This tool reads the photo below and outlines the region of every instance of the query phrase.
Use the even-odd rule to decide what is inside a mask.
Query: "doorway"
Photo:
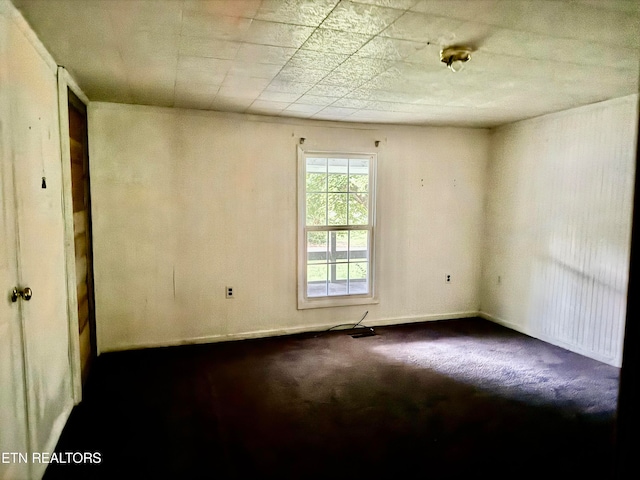
[[[68,88],[69,143],[70,147],[73,218],[77,299],[79,343],[82,383],[84,386],[92,364],[97,355],[95,320],[91,216],[88,146],[87,110],[86,105]]]

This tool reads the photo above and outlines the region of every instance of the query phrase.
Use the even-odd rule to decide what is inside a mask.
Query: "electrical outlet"
[[[445,283],[450,284],[451,282],[451,276],[450,274],[446,274],[445,277]]]
[[[233,287],[226,287],[226,298],[234,298],[234,296]]]

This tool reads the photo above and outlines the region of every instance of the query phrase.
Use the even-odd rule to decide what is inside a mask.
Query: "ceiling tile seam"
[[[548,63],[557,63],[561,68],[565,65],[583,67],[596,67],[601,66],[600,64],[588,63],[577,63],[570,60],[576,57],[562,57],[562,59],[557,60],[553,58],[522,55],[517,55],[510,53],[504,53],[492,50],[482,49],[483,52],[502,57],[532,60]],[[630,68],[609,66],[605,69],[610,70],[636,72],[636,69]],[[537,76],[527,75],[522,76],[526,78],[534,78]],[[420,63],[414,62],[405,62],[416,65],[420,65]],[[638,54],[640,57],[640,50],[638,50]]]
[[[270,86],[275,78],[289,65],[291,61],[300,50],[308,50],[303,48],[305,44],[308,40],[318,29],[322,29],[322,24],[340,4],[343,0],[340,0],[324,18],[313,30],[301,45],[274,76],[269,83],[262,89],[260,94],[253,100],[251,104],[244,109],[243,112],[250,110],[254,103],[259,100],[260,95]],[[328,71],[326,75],[314,83],[314,86],[318,85],[325,78],[350,59],[359,51],[408,12],[409,8],[404,9],[395,9],[404,11],[394,21],[385,26],[377,33],[369,35],[371,37],[353,53],[348,56],[345,60],[337,65],[331,70]],[[324,107],[321,111],[331,106],[336,102],[348,96],[349,93],[361,87],[372,79],[390,68],[396,62],[394,62],[381,72],[372,75],[364,80],[351,90],[340,97],[330,104]],[[298,24],[292,23],[262,20],[249,17],[242,18],[249,18],[252,23],[254,19],[260,21],[280,24],[297,26]],[[249,42],[243,39],[240,43],[278,47],[282,47],[282,45],[273,45],[266,43],[257,43]],[[309,92],[314,87],[312,87],[301,94],[293,101],[289,104],[295,104],[301,97]],[[219,95],[219,90],[209,104],[209,108],[211,107]],[[323,28],[326,30],[341,31],[333,28]],[[224,82],[228,76],[228,72],[226,72]],[[424,48],[431,44],[428,41]],[[237,50],[234,56],[237,57]],[[299,25],[303,27],[309,25]]]
[[[185,11],[196,15],[200,15],[203,13],[194,9],[185,8],[188,0],[182,0],[181,15],[180,40],[180,44],[182,44],[182,38],[188,38],[198,37],[209,38],[201,35],[187,35],[184,29],[184,15]],[[213,98],[206,104],[205,110],[212,110],[212,107],[219,94],[220,87],[225,81],[228,75],[228,70],[227,70],[221,84],[216,86],[217,88]],[[195,55],[184,55],[178,50],[178,59],[181,57],[185,57],[189,56],[197,58],[216,58],[214,57],[203,57]],[[174,106],[176,103],[176,91],[178,72],[178,68],[176,65],[176,79],[174,85]],[[244,18],[250,20],[249,27],[253,21],[253,17],[247,17],[240,15],[234,18]],[[235,61],[239,49],[235,51],[233,61]],[[216,40],[224,41],[225,39],[213,38]],[[224,17],[228,15],[220,15]],[[243,35],[247,35],[245,31]],[[243,43],[241,41],[237,43]]]
[[[361,50],[375,38],[378,38],[384,31],[388,29],[408,13],[411,9],[421,2],[418,0],[414,2],[413,6],[403,9],[397,9],[403,11],[403,13],[397,17],[391,22],[375,34],[373,34],[369,40],[362,45],[342,63],[339,66],[355,56],[357,52]],[[393,61],[390,65],[381,72],[376,73],[340,97],[330,104],[323,108],[328,108],[340,100],[347,98],[349,94],[358,89],[376,77],[387,71],[395,65],[398,61]],[[433,43],[428,40],[422,48],[418,49],[414,54],[423,50]],[[358,111],[367,108],[365,107],[360,107]],[[399,38],[398,38],[395,40],[404,40]],[[389,39],[393,37],[385,37]],[[369,101],[368,105],[372,104]]]
[[[324,78],[341,66],[345,62],[354,57],[356,53],[396,22],[399,19],[405,15],[410,8],[405,9],[401,9],[404,13],[400,15],[392,22],[383,28],[376,34],[372,34],[368,41],[363,44],[354,53],[349,55],[346,59],[331,70],[321,79],[315,82],[314,86],[320,84]],[[322,28],[322,24],[341,2],[338,2],[322,21],[313,31],[282,67],[274,76],[269,84],[262,89],[261,93],[269,87],[274,79],[289,65],[291,61],[300,50],[307,50],[303,48],[308,38],[320,28]],[[348,96],[349,93],[359,88],[373,78],[387,70],[394,64],[391,64],[388,68],[369,77],[359,84],[354,88],[336,100],[337,101]],[[243,40],[238,43],[261,45],[279,47],[283,45],[273,45],[266,43],[256,43]],[[289,25],[299,25],[295,23],[280,22],[274,21],[258,20],[261,21]],[[295,100],[291,104],[295,103],[302,95],[307,94],[310,89],[303,93]],[[252,23],[255,18],[247,17],[242,18],[249,18]],[[421,50],[432,43],[428,41],[425,46]],[[253,102],[245,110],[250,109]],[[330,30],[337,31],[342,31],[331,28]],[[228,71],[225,75],[225,81],[228,75]],[[326,108],[334,104],[335,102],[326,106]],[[258,95],[254,102],[259,100]],[[211,102],[212,104],[215,100],[215,97]],[[236,50],[235,56],[238,55]]]
[[[494,27],[511,32],[524,33],[529,33],[555,39],[570,40],[578,41],[598,45],[602,45],[627,48],[634,48],[627,45],[622,45],[615,43],[608,43],[592,41],[588,41],[581,38],[568,37],[564,36],[551,35],[523,28],[517,29],[506,27],[498,23],[486,22],[487,21],[465,20],[454,17],[432,13],[427,14],[422,12],[411,10],[411,12],[431,17],[450,20],[454,20],[463,23],[472,23],[484,26]],[[401,40],[403,38],[396,37],[387,37]],[[640,48],[639,44],[636,48]],[[439,45],[442,46],[449,46],[447,45]]]
[[[365,0],[346,0],[354,3],[362,5],[375,6],[388,9],[395,10],[399,10],[404,12],[411,11],[415,11],[411,9],[416,7],[420,3],[422,3],[422,0],[413,0],[413,4],[411,6],[404,8],[400,8],[395,6],[383,5],[379,5],[375,3],[371,3]]]
[[[386,68],[381,72],[376,73],[359,83],[355,87],[351,89],[346,93],[339,97],[331,103],[323,107],[321,111],[317,112],[318,113],[325,109],[333,106],[337,102],[343,99],[348,98],[351,93],[359,89],[363,86],[368,83],[374,78],[385,72],[391,68],[396,62],[393,62],[390,66]],[[344,61],[346,62],[348,59],[353,57],[354,53]],[[368,107],[364,106],[357,109],[360,110]],[[371,102],[370,100],[366,99],[369,105]],[[305,94],[309,92],[307,91]]]
[[[245,112],[250,109],[253,104],[257,101],[262,93],[272,84],[274,79],[288,66],[291,60],[302,48],[302,47],[309,39],[319,28],[320,26],[326,19],[337,7],[341,2],[343,0],[339,0],[333,7],[325,16],[319,24],[313,28],[313,30],[305,40],[300,45],[293,54],[287,60],[277,73],[273,77],[270,81],[262,90],[260,95],[244,110]],[[297,99],[289,104],[293,104],[307,92],[304,92],[298,95]],[[315,82],[314,86],[318,84],[320,82]],[[261,1],[261,9],[263,1]]]
[[[224,17],[238,18],[247,19],[252,19],[256,16],[249,16],[241,14],[239,15],[229,15],[221,13],[215,14],[216,13],[211,13],[201,10],[186,7],[187,3],[187,0],[182,0],[182,8],[181,6],[182,11],[194,15],[198,16],[203,15],[209,16]],[[210,0],[200,0],[204,2],[203,3]]]
[[[572,57],[564,57],[560,60],[556,60],[552,58],[535,55],[516,55],[509,53],[506,54],[500,50],[487,49],[480,44],[478,50],[503,57],[509,57],[548,62],[554,62],[563,65],[571,65],[593,67],[594,63],[583,63],[572,61],[574,59],[580,59],[580,56]],[[483,22],[475,22],[468,22],[481,25],[494,26],[507,32],[524,33],[531,33],[551,39],[578,41],[584,43],[611,47],[613,46],[640,53],[640,46],[635,48],[607,43],[586,41],[587,40],[548,35],[532,31],[519,30],[503,27],[499,25]],[[447,45],[441,45],[436,42],[427,41],[425,45],[414,53],[418,53],[430,45],[434,45],[442,47]],[[434,17],[457,20],[456,18],[433,14]],[[384,38],[391,38],[406,41],[405,38],[388,36]],[[609,67],[610,69],[621,70],[633,70],[623,68]],[[419,62],[407,62],[418,65],[422,64]]]
[[[182,5],[180,9],[180,30],[178,35],[179,37],[179,42],[177,55],[176,66],[174,70],[173,100],[172,105],[175,109],[177,101],[176,94],[178,73],[178,69],[180,54],[180,46],[182,43],[182,33],[184,22],[184,15],[186,0],[182,0]]]
[[[354,57],[358,51],[359,51],[393,24],[400,18],[407,14],[409,8],[404,9],[395,9],[403,11],[403,13],[394,19],[394,20],[384,27],[378,32],[374,34],[370,34],[370,38],[355,51],[351,54],[342,62],[332,69],[323,79],[325,78],[350,59]],[[329,104],[325,106],[319,111],[314,114],[315,115],[330,107],[340,100],[344,99],[350,93],[358,89],[375,77],[383,73],[379,72],[373,75]],[[323,23],[328,17],[343,0],[339,1],[314,31],[321,28]],[[397,62],[393,62],[390,66],[386,68],[383,72],[387,70]],[[325,30],[342,31],[330,28],[325,28]],[[304,42],[296,52],[304,48]],[[417,51],[420,51],[430,44],[428,42],[425,46]],[[303,95],[307,94],[313,87],[312,88],[303,93]],[[318,85],[322,81],[320,80],[314,85]],[[419,2],[415,1],[414,6]],[[356,110],[358,111],[365,107],[363,107]]]
[[[120,61],[122,66],[122,70],[124,73],[128,90],[127,95],[131,102],[135,103],[135,99],[131,83],[131,76],[123,55],[122,46],[119,40],[117,43],[118,47],[117,48],[118,57]],[[114,21],[112,15],[112,11],[105,6],[100,4],[99,8],[106,12],[107,16],[109,20],[109,26],[112,32],[117,32],[117,30],[114,26]],[[121,36],[117,36],[115,37],[121,39]]]
[[[221,86],[223,85],[229,76],[229,70],[227,70],[221,84],[217,89],[215,94],[212,99],[208,104],[206,108],[207,110],[211,110],[216,101],[220,95]],[[249,25],[246,30],[243,34],[243,39],[238,43],[243,43],[243,42],[247,35],[248,31],[253,23],[255,19],[255,15],[252,17],[243,17],[241,16],[237,18],[246,18],[250,20]],[[235,51],[233,60],[231,60],[235,62],[238,54],[239,48]],[[249,106],[242,109],[242,113],[245,113],[253,102],[255,102],[255,98]],[[260,6],[256,12],[262,7],[263,0],[261,0]],[[265,91],[263,89],[261,92]]]
[[[350,93],[353,92],[353,89],[346,93],[345,93],[340,97],[337,100],[342,99],[349,96]],[[355,53],[350,55],[349,55],[345,61],[349,60],[347,59],[352,59],[355,55]],[[130,89],[132,86],[133,88],[133,84],[129,83],[133,81],[133,78],[132,78],[128,81]],[[518,57],[521,58],[536,58],[534,57],[529,57],[526,56],[522,57]],[[122,51],[120,51],[120,60],[122,60]],[[299,47],[296,51],[296,52],[300,51],[301,47]],[[336,101],[335,99],[334,102],[331,104],[329,105],[333,105]],[[335,68],[334,69],[330,71],[334,71],[337,67],[333,67]],[[539,60],[546,60],[543,58]],[[370,78],[375,78],[375,75],[372,77]],[[320,83],[321,82],[317,82],[316,85]],[[575,64],[578,65],[583,65],[581,64]],[[558,38],[562,38],[560,37],[555,37]],[[304,93],[306,93],[309,91],[307,90],[308,91]],[[286,62],[289,63],[289,62],[290,61]],[[360,107],[363,108],[365,107]]]
[[[314,83],[313,86],[298,96],[298,98],[291,103],[291,105],[295,104],[301,97],[305,95],[315,87],[322,82],[322,80],[328,76],[348,60],[354,57],[355,53],[356,53],[375,38],[390,25],[394,23],[399,18],[403,16],[409,9],[395,9],[398,10],[402,10],[404,13],[398,16],[395,20],[375,34],[369,34],[370,38],[353,53],[348,56],[347,58],[327,72],[327,74],[319,80]],[[316,51],[314,50],[305,49],[304,46],[310,37],[319,29],[342,32],[344,31],[332,28],[322,28],[322,25],[335,9],[341,4],[343,0],[340,0],[314,29],[304,42],[298,47],[294,53],[287,61],[280,70],[274,77],[274,79],[283,71],[300,50],[311,51]],[[351,92],[370,80],[381,72],[379,72],[366,80],[350,91]],[[329,107],[334,103],[350,93],[349,92],[321,109],[321,111]],[[272,79],[263,91],[266,90],[273,81]],[[252,104],[257,100],[257,98]],[[248,109],[252,106],[250,105]]]
[[[260,5],[253,16],[238,15],[235,17],[259,21],[262,22],[267,22],[283,24],[296,26],[317,28],[317,26],[301,23],[286,22],[282,22],[275,20],[268,20],[263,18],[259,18],[260,12],[264,3],[264,0],[260,0]],[[338,0],[327,16],[333,11],[342,0]],[[195,13],[199,12],[196,10],[191,10]]]

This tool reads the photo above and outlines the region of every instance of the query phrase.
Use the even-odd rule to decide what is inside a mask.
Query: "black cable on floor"
[[[316,337],[320,336],[320,335],[331,331],[337,328],[346,326],[350,326],[350,328],[344,330],[350,330],[358,328],[367,329],[373,334],[375,334],[373,327],[369,327],[365,325],[360,325],[369,312],[367,310],[362,317],[357,323],[353,324],[349,323],[339,324],[331,327],[319,333]]]

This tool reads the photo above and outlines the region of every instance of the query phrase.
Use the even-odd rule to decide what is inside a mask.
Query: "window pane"
[[[368,230],[355,230],[350,232],[349,253],[349,262],[368,260]]]
[[[328,225],[347,225],[347,194],[329,193],[328,196]]]
[[[348,225],[368,225],[368,194],[350,193],[348,199]]]
[[[349,191],[354,192],[369,192],[369,159],[349,159]]]
[[[307,232],[307,260],[308,264],[327,263],[328,241],[327,242],[328,232]]]
[[[331,231],[329,234],[329,262],[333,263],[348,262],[348,250],[349,232],[345,231]]]
[[[301,152],[298,185],[303,189],[300,208],[305,209],[300,227],[304,236],[299,259],[303,263],[300,283],[307,281],[302,287],[306,294],[299,301],[298,308],[310,308],[357,303],[363,301],[359,298],[349,301],[349,296],[365,297],[367,302],[374,288],[372,272],[374,259],[372,254],[373,216],[375,201],[373,167],[376,160],[376,154],[342,153],[329,155],[321,152]]]
[[[326,192],[327,186],[327,174],[311,173],[307,173],[306,178],[306,192]]]
[[[328,159],[328,191],[333,192],[347,192],[348,188],[348,159]]]
[[[365,294],[369,292],[368,271],[368,263],[364,262],[357,263],[349,263],[349,280],[348,284],[349,294]]]
[[[319,225],[326,225],[327,203],[327,198],[326,194],[310,193],[306,195],[306,225],[318,226]]]
[[[329,280],[329,295],[346,295],[348,292],[348,273],[349,271],[348,264],[343,263],[341,264],[329,264],[329,271],[330,275]]]
[[[307,296],[310,297],[327,296],[327,265],[325,264],[320,265],[318,264],[307,266]]]

